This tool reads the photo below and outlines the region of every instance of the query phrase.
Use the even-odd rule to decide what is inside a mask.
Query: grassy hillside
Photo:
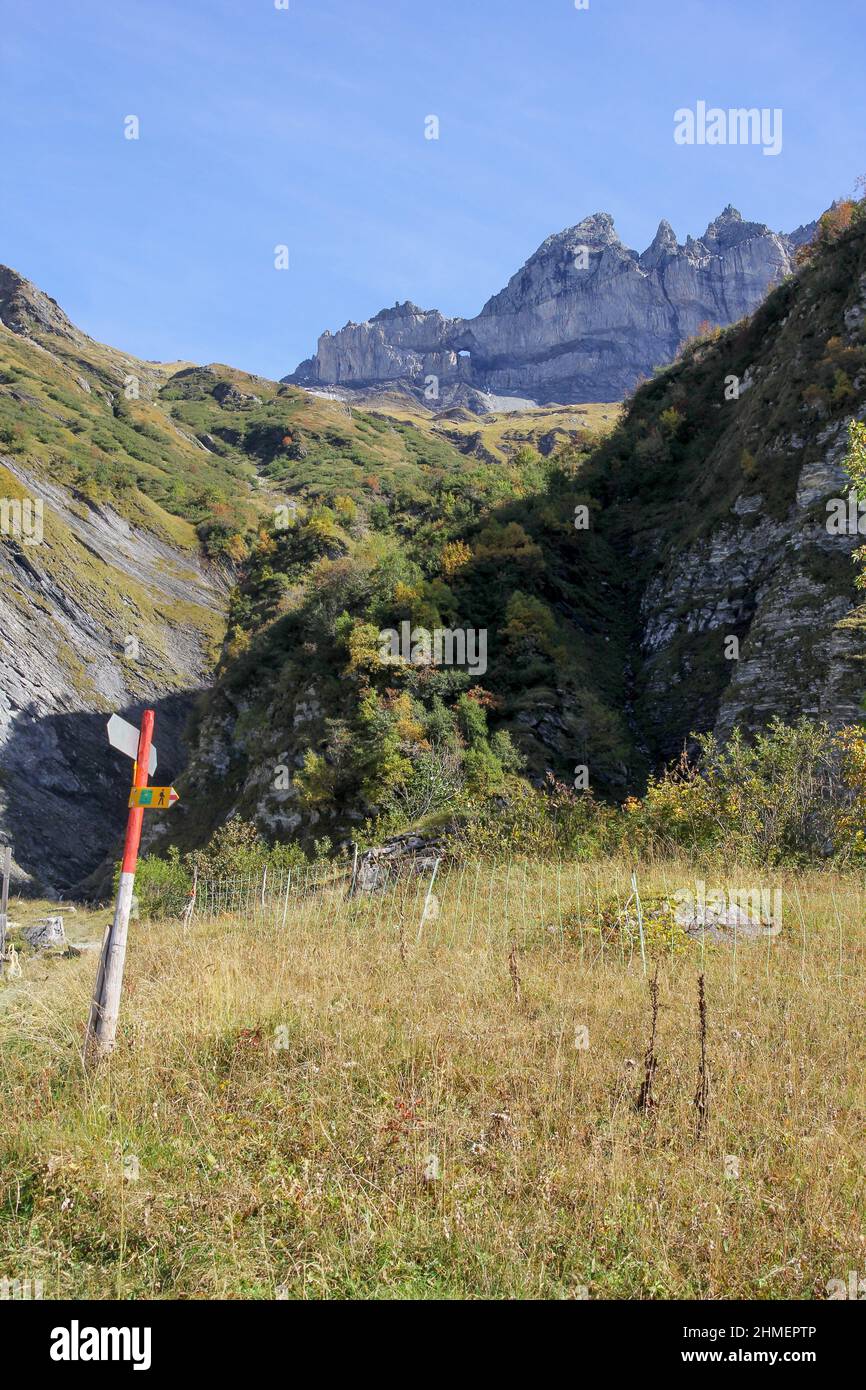
[[[441,472],[466,491],[478,486],[491,501],[539,486],[540,475],[527,468],[526,450],[513,468],[509,461],[528,442],[572,428],[571,433],[604,426],[599,407],[563,412],[530,412],[531,421],[520,416],[491,417],[479,426],[485,446],[482,460],[473,459],[464,422],[448,422],[448,440],[438,419],[420,410],[362,411],[220,364],[201,367],[144,362],[97,343],[76,332],[73,340],[30,326],[36,337],[25,337],[0,326],[0,449],[37,467],[92,502],[110,499],[130,520],[139,521],[142,494],[169,514],[195,524],[209,554],[243,559],[259,518],[269,522],[275,507],[286,495],[328,499],[337,490],[356,496],[394,498],[397,506],[425,495],[424,479]],[[187,545],[189,532],[162,518],[162,526]],[[144,512],[144,524],[154,522],[153,510]],[[493,472],[482,463],[504,465]]]
[[[536,485],[538,476],[524,478],[519,469],[485,467],[438,436],[423,412],[393,416],[362,410],[219,365],[181,371],[160,391],[160,402],[179,426],[204,441],[217,458],[246,457],[256,468],[259,482],[275,505],[284,496],[327,500],[338,493],[394,506],[398,511],[425,497],[431,481],[448,474],[453,489],[482,488],[491,499]]]
[[[620,403],[552,406],[518,411],[498,410],[480,416],[465,408],[458,407],[431,413],[396,393],[385,392],[374,412],[392,419],[409,421],[424,430],[455,445],[460,451],[491,462],[506,462],[527,447],[545,456],[572,445],[588,446],[610,431],[621,414]]]
[[[52,341],[50,349],[0,327],[0,450],[80,494],[83,502],[111,501],[130,521],[148,528],[157,526],[168,541],[198,548],[198,538],[188,527],[174,525],[174,516],[194,525],[210,519],[215,501],[227,502],[251,486],[252,469],[240,460],[215,459],[188,434],[177,429],[160,406],[146,395],[171,375],[171,369],[126,359],[121,362],[97,344],[69,352]],[[140,398],[126,398],[124,383],[134,379]],[[142,505],[142,496],[162,512]]]
[[[862,877],[781,875],[784,932],[755,945],[650,949],[648,973],[660,965],[655,1107],[637,1108],[651,1026],[650,992],[636,941],[606,941],[597,934],[598,904],[628,897],[630,864],[554,865],[516,861],[496,871],[470,862],[437,880],[438,915],[421,922],[426,880],[375,898],[345,900],[341,889],[291,898],[283,931],[282,911],[198,920],[186,936],[176,923],[133,927],[118,1048],[106,1069],[85,1081],[78,1056],[96,959],[90,950],[73,960],[23,958],[23,975],[3,988],[0,1112],[0,1263],[6,1272],[43,1281],[45,1298],[825,1298],[829,1281],[861,1268],[866,1054],[859,1016],[866,966]],[[696,977],[705,972],[710,1102],[703,1130],[694,1107],[700,1052]],[[664,861],[640,873],[645,896],[690,882],[695,868]],[[72,940],[96,939],[101,921],[66,918]]]

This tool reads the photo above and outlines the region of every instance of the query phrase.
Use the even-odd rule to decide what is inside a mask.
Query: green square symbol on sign
[[[153,798],[152,792],[146,790],[141,792],[140,801],[140,805],[148,805],[152,804]]]

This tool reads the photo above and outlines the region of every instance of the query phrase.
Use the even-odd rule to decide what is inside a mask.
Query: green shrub
[[[684,756],[659,777],[651,779],[644,798],[629,798],[623,808],[626,820],[625,840],[637,852],[683,849],[692,854],[709,854],[760,864],[799,863],[832,858],[846,860],[863,854],[863,835],[860,829],[866,814],[866,742],[861,729],[851,727],[834,732],[827,725],[803,719],[791,727],[776,719],[749,743],[738,728],[724,747],[710,734],[698,735],[698,756],[693,762]]]
[[[298,867],[308,862],[302,850],[295,843],[269,845],[254,824],[234,816],[218,828],[205,848],[189,853],[184,859],[190,868],[196,867],[202,878],[225,878],[261,875],[266,868],[283,869]]]
[[[621,817],[616,808],[597,802],[589,792],[576,793],[549,774],[544,789],[536,788],[515,775],[504,775],[499,789],[491,794],[470,796],[464,799],[447,840],[448,851],[457,858],[505,859],[517,855],[554,859],[566,857],[592,859],[615,847],[618,838],[617,827]]]
[[[135,890],[138,901],[140,915],[144,918],[180,917],[188,901],[192,886],[192,873],[188,864],[182,860],[176,847],[171,847],[166,859],[151,854],[141,859],[136,873]]]
[[[141,916],[147,918],[180,917],[191,893],[196,869],[200,879],[260,877],[266,869],[282,870],[301,867],[310,861],[295,843],[269,845],[252,823],[234,817],[219,828],[205,847],[183,855],[173,845],[165,858],[153,854],[143,857],[138,866],[135,889]],[[315,843],[315,859],[328,859],[333,848],[326,837]]]

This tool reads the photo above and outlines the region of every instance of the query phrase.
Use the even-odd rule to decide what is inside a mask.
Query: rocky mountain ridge
[[[598,213],[546,239],[504,289],[490,298],[475,318],[451,318],[408,302],[383,310],[364,323],[350,323],[335,333],[323,332],[315,353],[284,380],[300,385],[361,390],[386,382],[403,382],[436,409],[459,402],[484,411],[488,396],[512,396],[532,403],[618,401],[655,368],[672,360],[682,343],[697,332],[702,323],[725,326],[754,311],[770,287],[792,271],[796,249],[814,235],[815,223],[788,235],[771,231],[765,224],[744,221],[739,212],[728,205],[699,238],[679,244],[670,223],[663,219],[650,246],[641,254],[623,245],[609,213]]]

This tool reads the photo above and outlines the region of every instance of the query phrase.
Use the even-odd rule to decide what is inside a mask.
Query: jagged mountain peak
[[[379,321],[384,319],[415,316],[430,312],[421,308],[410,300],[396,302],[392,307],[383,309],[372,318],[371,322]]]
[[[730,203],[725,206],[721,212],[713,221],[708,228],[723,226],[727,224],[743,223],[742,213]]]
[[[605,212],[596,212],[586,217],[579,222],[546,238],[525,264],[529,265],[535,261],[563,248],[570,249],[576,245],[586,243],[592,247],[611,245],[622,246],[623,244],[616,230],[613,216]]]
[[[474,318],[447,318],[436,310],[422,310],[409,301],[319,338],[317,353],[284,380],[303,385],[340,385],[364,389],[398,381],[422,399],[431,377],[437,379],[439,409],[465,390],[541,403],[612,401],[628,393],[638,380],[673,358],[682,342],[706,322],[724,325],[753,312],[771,286],[793,270],[796,247],[810,229],[802,229],[795,240],[747,220],[729,203],[697,239],[690,236],[680,245],[669,221],[662,219],[652,243],[641,256],[621,241],[610,212],[596,212],[545,239],[502,289],[488,299]]]
[[[714,250],[734,246],[753,237],[771,237],[775,235],[766,224],[746,221],[738,210],[729,204],[723,210],[708,226],[700,240]]]
[[[653,269],[665,257],[669,255],[675,255],[679,249],[676,235],[670,223],[664,217],[660,222],[652,243],[640,256],[641,267],[645,269]]]
[[[675,245],[677,240],[674,230],[670,222],[663,217],[660,221],[654,240],[656,242],[660,239],[670,241]]]

